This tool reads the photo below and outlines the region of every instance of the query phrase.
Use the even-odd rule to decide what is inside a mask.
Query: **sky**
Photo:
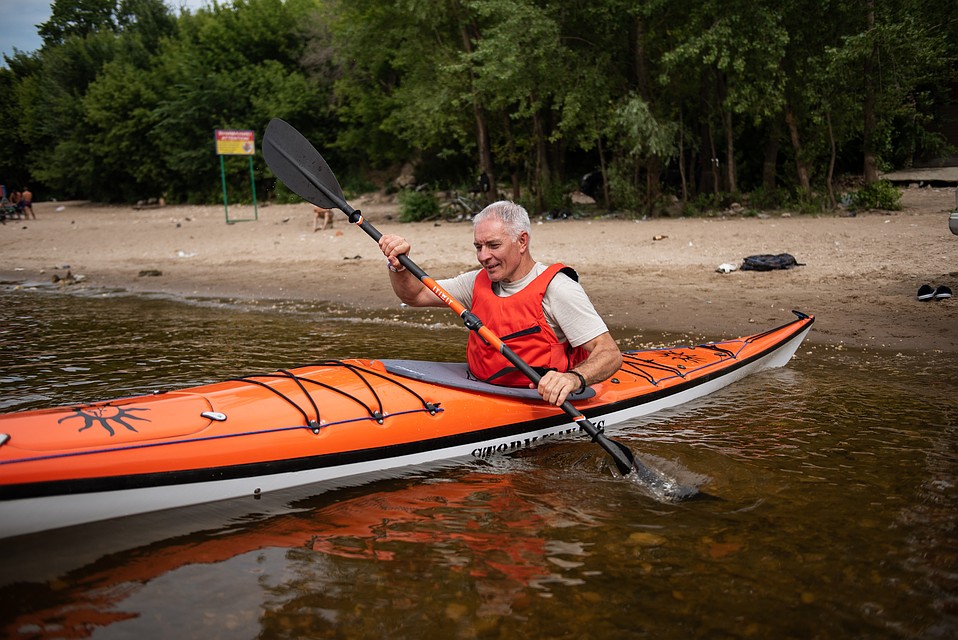
[[[37,32],[37,25],[45,23],[51,15],[52,0],[0,0],[0,65],[5,66],[2,62],[2,55],[12,55],[15,48],[23,52],[30,53],[40,49],[42,42]],[[183,7],[194,10],[208,4],[209,0],[166,0],[167,4],[176,8]]]

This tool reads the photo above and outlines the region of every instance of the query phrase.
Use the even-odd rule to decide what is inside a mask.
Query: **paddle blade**
[[[292,191],[307,201],[325,208],[338,208],[344,210],[346,206],[345,197],[337,179],[319,152],[299,131],[281,119],[271,119],[263,138],[263,154],[267,164],[274,174]]]
[[[643,465],[637,461],[629,448],[622,444],[614,440],[606,439],[610,445],[606,450],[611,456],[617,467],[620,474],[626,476]]]

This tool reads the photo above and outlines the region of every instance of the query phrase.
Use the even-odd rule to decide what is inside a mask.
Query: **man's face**
[[[483,268],[492,282],[511,282],[522,277],[525,273],[516,273],[528,248],[528,234],[524,232],[516,240],[510,236],[501,220],[493,216],[480,221],[475,227],[474,234],[474,245],[476,249],[478,262]]]

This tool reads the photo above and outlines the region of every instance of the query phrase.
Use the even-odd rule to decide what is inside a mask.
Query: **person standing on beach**
[[[18,208],[25,218],[30,219],[28,218],[36,219],[36,217],[32,207],[32,195],[33,195],[28,186],[25,186],[20,194],[20,199],[17,205]],[[26,215],[28,211],[30,215]]]
[[[315,232],[319,230],[325,230],[327,226],[332,227],[334,223],[332,219],[333,211],[330,209],[317,206],[314,206],[313,213],[314,211],[314,222],[313,231]],[[323,217],[323,222],[321,227],[318,227],[320,215]]]
[[[611,377],[621,366],[621,352],[581,285],[575,272],[561,264],[546,266],[533,259],[530,252],[531,225],[526,209],[512,202],[500,201],[489,205],[474,217],[474,244],[480,268],[449,279],[439,280],[439,285],[474,313],[518,355],[542,375],[537,391],[548,402],[559,407],[570,394]],[[378,243],[387,260],[391,285],[401,301],[412,307],[445,306],[443,302],[400,264],[398,256],[408,254],[411,247],[406,239],[397,235],[383,235]],[[532,387],[528,379],[475,332],[470,332],[467,347],[467,359],[470,371],[477,379],[505,386]]]

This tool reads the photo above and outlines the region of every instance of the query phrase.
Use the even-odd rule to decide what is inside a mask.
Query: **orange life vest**
[[[485,271],[480,270],[474,285],[471,311],[481,319],[483,323],[527,363],[541,374],[548,370],[567,371],[587,358],[588,352],[581,347],[574,348],[567,342],[560,342],[546,320],[542,305],[546,290],[552,280],[560,271],[577,281],[578,277],[575,271],[560,264],[553,264],[518,293],[505,297],[497,296]],[[530,381],[493,347],[487,343],[475,332],[470,332],[467,345],[467,359],[470,371],[477,379],[503,386],[526,387]]]

